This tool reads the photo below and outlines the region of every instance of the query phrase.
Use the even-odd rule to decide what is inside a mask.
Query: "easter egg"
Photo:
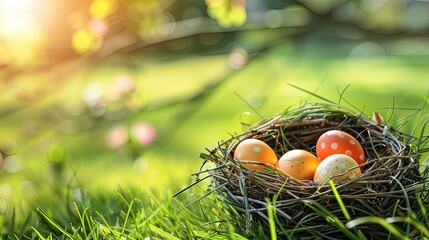
[[[304,150],[299,149],[295,149],[287,152],[282,156],[276,164],[276,167],[280,169],[287,174],[297,179],[302,180],[312,180],[316,169],[320,162],[320,161],[316,156],[309,152]]]
[[[336,130],[330,130],[321,135],[318,140],[316,146],[316,153],[318,158],[322,161],[329,156],[335,154],[344,154],[349,156],[356,161],[359,165],[365,163],[365,155],[362,147],[358,141],[354,137],[347,133],[342,131]]]
[[[361,174],[361,170],[355,160],[348,156],[343,154],[335,154],[328,157],[321,162],[318,166],[314,174],[313,181],[317,182],[318,184],[322,184],[326,182],[332,178],[334,183],[339,183],[353,179],[359,177]]]
[[[247,161],[251,161],[269,164],[273,166],[279,160],[273,149],[269,145],[262,141],[257,139],[245,139],[237,145],[234,154],[234,158],[240,162]],[[263,164],[259,164],[243,163],[243,166],[254,170],[261,171],[265,168]]]

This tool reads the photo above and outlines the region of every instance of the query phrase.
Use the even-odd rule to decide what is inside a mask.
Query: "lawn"
[[[270,35],[251,41],[254,33],[242,33],[234,44],[248,49],[266,42],[276,42],[275,46],[261,52],[256,48],[243,55],[241,50],[213,52],[200,51],[189,54],[180,54],[165,50],[159,53],[136,52],[125,57],[114,55],[52,81],[49,73],[24,75],[12,82],[0,81],[0,146],[4,156],[0,179],[0,233],[4,239],[182,239],[214,239],[275,238],[256,225],[250,232],[238,227],[236,213],[211,196],[204,198],[208,181],[198,184],[175,197],[173,195],[196,180],[191,175],[199,170],[202,160],[198,157],[200,153],[244,129],[240,122],[253,123],[289,107],[297,107],[308,101],[322,101],[317,95],[335,102],[355,107],[370,117],[373,112],[380,112],[390,124],[409,134],[428,135],[425,123],[429,116],[428,104],[427,53],[401,53],[389,39],[361,41],[344,40],[338,37],[333,29],[319,29],[301,42],[285,40],[279,43]],[[121,144],[108,147],[108,133],[119,126],[132,136],[134,127],[139,124],[155,128],[156,137],[141,144],[135,137],[126,138]],[[125,76],[132,80],[133,90],[119,99],[112,97],[117,81]],[[100,110],[87,102],[100,96],[106,101]],[[231,68],[234,52],[244,59],[239,68]],[[419,160],[426,165],[429,160],[427,154]],[[394,122],[408,116],[404,121]]]

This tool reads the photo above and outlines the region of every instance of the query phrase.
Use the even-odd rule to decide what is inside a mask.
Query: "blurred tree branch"
[[[75,53],[72,48],[61,50],[61,59],[52,51],[51,58],[53,59],[48,59],[33,67],[25,69],[15,69],[6,64],[0,65],[0,69],[7,70],[7,75],[3,78],[11,79],[22,73],[38,73],[50,70],[53,76],[57,81],[62,79],[79,68],[96,63],[102,59],[117,53],[129,53],[137,51],[146,47],[165,43],[169,41],[195,36],[202,34],[217,33],[225,34],[266,29],[277,29],[281,31],[294,28],[299,30],[299,32],[306,32],[310,33],[312,30],[329,26],[333,29],[346,27],[352,30],[361,32],[367,36],[376,38],[387,34],[375,29],[361,26],[357,21],[340,21],[333,16],[335,11],[339,11],[348,4],[358,6],[354,1],[326,1],[323,3],[301,0],[294,0],[287,4],[290,6],[299,6],[307,11],[309,17],[309,21],[302,24],[296,24],[292,21],[288,20],[284,20],[274,27],[271,24],[266,18],[269,11],[278,11],[278,14],[285,14],[281,9],[275,10],[270,9],[257,11],[248,12],[246,24],[240,27],[236,27],[224,28],[219,26],[219,23],[208,17],[198,17],[176,21],[166,21],[155,27],[155,29],[174,29],[167,34],[160,34],[145,38],[141,36],[127,26],[129,20],[126,15],[126,11],[121,9],[107,18],[109,29],[108,33],[103,38],[103,42],[100,49],[82,57]],[[388,33],[389,36],[397,36],[428,35],[421,32],[415,33],[406,31],[406,29],[396,29],[394,32]],[[175,1],[167,1],[159,11],[167,11],[174,4],[178,3]],[[244,5],[245,1],[229,1],[233,4]]]
[[[217,77],[209,82],[206,86],[202,88],[190,95],[181,97],[174,98],[149,104],[137,111],[131,111],[125,110],[118,113],[110,113],[108,112],[104,115],[96,119],[96,121],[89,125],[86,121],[88,113],[72,118],[81,126],[86,126],[80,129],[82,131],[103,127],[105,125],[131,118],[141,116],[140,114],[178,106],[186,104],[186,108],[171,117],[171,120],[167,127],[173,130],[163,132],[173,132],[174,129],[178,129],[180,125],[184,123],[192,114],[200,109],[206,100],[224,85],[228,80],[232,78],[242,70],[246,68],[250,65],[265,53],[282,42],[276,39],[267,43],[256,50],[253,53],[249,54],[245,64],[240,69],[233,69],[231,68],[222,75]]]
[[[41,60],[39,64],[29,68],[19,69],[13,68],[6,64],[0,65],[0,69],[4,69],[3,78],[7,81],[11,81],[20,74],[36,74],[49,72],[50,78],[55,79],[54,83],[58,86],[66,80],[69,75],[79,69],[96,64],[103,59],[116,54],[127,54],[137,52],[151,46],[161,45],[170,41],[192,37],[204,34],[233,34],[241,32],[269,29],[277,30],[283,34],[282,38],[295,40],[299,45],[304,37],[316,30],[325,28],[338,29],[348,29],[359,32],[369,39],[376,39],[386,36],[402,37],[419,36],[427,36],[428,32],[409,32],[399,29],[387,34],[373,28],[366,28],[354,21],[340,21],[333,16],[335,11],[341,10],[347,4],[359,4],[352,1],[325,1],[333,4],[319,7],[310,1],[294,0],[287,4],[291,6],[301,6],[308,16],[308,20],[303,22],[293,22],[295,16],[284,16],[274,27],[266,15],[275,11],[279,14],[285,14],[282,9],[272,10],[270,9],[248,12],[246,24],[240,27],[223,28],[213,19],[204,16],[175,21],[166,21],[154,27],[158,29],[170,29],[169,33],[156,35],[145,38],[127,26],[127,15],[122,9],[105,19],[109,25],[109,30],[103,38],[103,42],[100,49],[83,56],[75,53],[71,47],[62,51],[62,58],[55,59],[56,54],[48,54],[51,58]],[[174,1],[169,1],[164,10],[170,8]],[[229,49],[224,49],[226,54]]]

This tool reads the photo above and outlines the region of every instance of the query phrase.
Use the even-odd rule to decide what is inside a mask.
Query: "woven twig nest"
[[[421,212],[421,203],[428,203],[428,190],[426,174],[419,171],[418,154],[413,146],[403,139],[411,139],[389,127],[373,121],[360,113],[335,104],[317,103],[289,110],[250,126],[245,132],[233,136],[208,152],[200,154],[204,161],[216,163],[216,167],[207,170],[212,180],[210,188],[222,201],[242,213],[244,227],[249,228],[252,223],[257,222],[269,227],[267,209],[269,199],[275,210],[275,218],[283,227],[283,231],[289,231],[289,237],[313,239],[317,237],[340,239],[346,238],[346,234],[338,227],[338,221],[345,224],[351,219],[369,216],[374,216],[382,218],[405,217]],[[245,139],[252,138],[261,140],[268,144],[279,157],[289,150],[302,149],[315,153],[315,146],[318,138],[325,132],[334,129],[344,131],[355,137],[364,149],[367,159],[362,166],[362,173],[360,177],[334,185],[351,217],[346,218],[329,184],[319,185],[311,181],[301,181],[277,171],[268,166],[267,171],[256,171],[245,168],[233,158],[236,145]],[[355,227],[370,239],[384,239],[390,234],[379,224],[363,224]],[[405,224],[397,224],[397,228],[413,233]]]

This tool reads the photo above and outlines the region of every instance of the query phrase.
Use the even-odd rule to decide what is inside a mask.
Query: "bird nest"
[[[313,238],[343,239],[350,236],[350,231],[362,234],[370,239],[385,239],[392,233],[373,221],[353,226],[347,225],[351,220],[370,216],[379,219],[404,219],[422,212],[422,206],[428,206],[427,170],[423,172],[418,160],[420,155],[408,140],[413,138],[380,123],[372,120],[360,113],[335,104],[318,103],[311,105],[307,105],[280,113],[251,126],[245,131],[232,137],[199,156],[204,160],[203,166],[209,161],[216,165],[200,172],[209,174],[211,181],[209,188],[222,201],[235,209],[242,218],[243,228],[248,229],[257,223],[263,225],[265,230],[270,229],[270,221],[281,227],[275,228],[279,236],[294,238]],[[291,149],[302,149],[314,153],[317,140],[324,132],[335,129],[347,132],[358,140],[364,150],[367,160],[361,165],[362,173],[359,177],[333,185],[326,183],[321,185],[309,180],[298,180],[281,171],[276,171],[275,167],[266,164],[265,171],[255,171],[244,167],[233,157],[236,146],[244,139],[253,138],[261,140],[268,144],[279,157]],[[392,225],[396,230],[410,236],[421,234],[413,225],[398,221]],[[271,215],[267,210],[274,209]]]

